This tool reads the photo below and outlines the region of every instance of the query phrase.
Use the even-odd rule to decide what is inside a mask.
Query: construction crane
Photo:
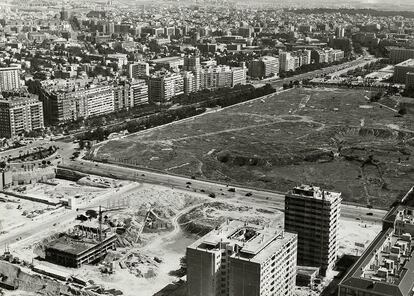
[[[103,241],[102,240],[102,231],[103,215],[104,213],[122,210],[126,208],[126,207],[111,208],[107,208],[105,207],[100,205],[99,207],[98,214],[99,230],[98,234],[99,242]],[[96,209],[96,205],[95,207],[89,207],[81,208],[77,208],[76,211],[92,209]],[[104,210],[101,208],[105,208]]]

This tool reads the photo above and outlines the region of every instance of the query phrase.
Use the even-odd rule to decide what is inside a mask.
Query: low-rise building
[[[184,65],[184,57],[174,56],[172,57],[168,57],[151,60],[151,62],[155,64],[167,68],[165,69],[173,68],[177,68]]]

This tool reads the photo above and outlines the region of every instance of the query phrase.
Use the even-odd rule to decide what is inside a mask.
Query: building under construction
[[[117,235],[111,233],[106,229],[101,229],[87,225],[77,225],[72,233],[66,233],[60,237],[48,243],[45,247],[45,259],[48,261],[62,266],[78,268],[85,264],[96,262],[103,258],[109,250],[115,249],[115,244],[117,240]]]

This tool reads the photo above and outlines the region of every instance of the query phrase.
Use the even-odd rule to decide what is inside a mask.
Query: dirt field
[[[212,112],[196,118],[157,129],[142,132],[120,139],[111,140],[95,147],[89,157],[156,169],[172,173],[283,191],[301,183],[309,183],[342,192],[345,201],[365,205],[369,204],[378,207],[388,207],[395,199],[410,188],[414,181],[414,162],[411,155],[414,151],[414,115],[409,113],[399,118],[393,110],[393,102],[388,99],[379,103],[369,103],[370,92],[359,90],[318,89],[294,89],[262,100],[258,100]]]

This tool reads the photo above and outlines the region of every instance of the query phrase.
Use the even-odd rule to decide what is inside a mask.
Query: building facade
[[[43,85],[40,90],[40,98],[44,106],[44,112],[46,115],[46,120],[51,123],[57,123],[67,121],[72,121],[77,119],[106,114],[115,111],[113,86],[108,84],[97,84],[82,82],[82,84],[68,84],[64,86],[60,85]]]
[[[263,57],[262,57],[257,60],[253,60],[249,65],[249,69],[248,69],[250,78],[251,77],[260,78],[268,77],[272,75],[276,75],[277,76],[279,72],[279,59],[276,57],[269,56],[265,56]]]
[[[295,234],[255,225],[249,225],[244,222],[236,221],[227,222],[198,240],[187,248],[187,275],[188,295],[201,296],[259,296],[282,295],[293,296],[295,288],[297,235]]]
[[[407,79],[407,73],[412,72],[414,72],[414,59],[409,59],[407,60],[402,62],[394,66],[394,82],[396,83],[400,83],[405,84]]]
[[[410,49],[394,47],[392,48],[391,48],[389,52],[390,56],[390,62],[394,64],[400,63],[409,59],[414,59],[414,49]]]
[[[338,233],[341,199],[341,194],[336,192],[331,192],[323,190],[318,187],[303,185],[295,188],[285,196],[285,230],[298,233],[298,265],[321,267],[321,273],[325,274],[327,270],[332,269],[337,259],[338,247]]]
[[[130,90],[130,101],[133,107],[134,106],[138,106],[143,104],[147,104],[149,100],[148,91],[148,85],[146,81],[147,80],[138,79],[136,79],[129,82]]]
[[[3,91],[7,91],[16,90],[20,89],[21,85],[20,77],[19,72],[20,74],[20,69],[17,67],[8,67],[6,68],[0,68],[0,92]]]
[[[7,99],[0,99],[0,137],[12,138],[34,130],[40,130],[44,128],[44,123],[42,102],[39,101],[37,96],[28,94],[27,96],[11,97]]]
[[[170,73],[168,74],[161,74],[155,75],[149,78],[148,83],[149,98],[150,102],[159,103],[164,103],[170,101],[173,97],[184,93],[184,80],[181,74]]]
[[[145,62],[138,62],[129,65],[129,78],[132,79],[137,79],[150,76],[149,75],[149,64]]]

